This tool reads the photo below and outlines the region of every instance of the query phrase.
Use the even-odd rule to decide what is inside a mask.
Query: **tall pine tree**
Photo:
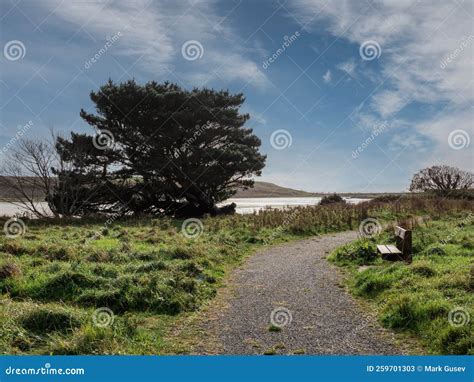
[[[127,213],[142,213],[165,214],[177,216],[199,216],[206,213],[217,214],[221,212],[215,205],[232,196],[238,187],[248,187],[253,185],[252,176],[260,175],[266,158],[259,153],[260,139],[253,134],[252,129],[243,127],[250,115],[240,113],[239,109],[245,100],[243,94],[231,94],[227,91],[216,91],[208,88],[187,90],[168,82],[161,84],[150,82],[142,86],[131,80],[124,83],[116,84],[110,81],[90,96],[96,107],[96,115],[81,109],[81,117],[95,129],[96,137],[72,134],[70,139],[58,139],[57,147],[62,159],[70,164],[70,170],[58,174],[59,178],[83,188],[84,199],[81,204],[81,212],[120,211]],[[101,138],[109,139],[108,144],[101,147]]]

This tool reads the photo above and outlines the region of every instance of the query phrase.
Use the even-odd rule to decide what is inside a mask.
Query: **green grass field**
[[[226,274],[247,256],[264,246],[314,235],[357,228],[361,220],[369,216],[388,221],[412,215],[413,211],[439,217],[473,207],[467,202],[446,202],[412,200],[394,204],[366,203],[356,206],[339,205],[299,208],[289,211],[267,211],[257,215],[208,218],[202,220],[203,228],[201,235],[190,238],[182,233],[182,221],[152,218],[109,221],[88,219],[25,221],[27,228],[23,235],[15,238],[0,236],[0,354],[163,354],[189,352],[174,329],[188,315],[197,311],[216,294]],[[408,280],[416,280],[415,284],[407,283],[403,293],[392,296],[413,299],[426,295],[418,286],[438,291],[432,302],[443,312],[455,305],[464,306],[472,301],[468,291],[462,294],[468,273],[460,268],[469,265],[472,235],[462,255],[455,253],[436,262],[428,255],[417,255],[413,268],[419,267],[418,274],[401,264],[381,266],[360,274],[389,279],[391,274],[414,273]],[[384,312],[388,326],[397,328],[396,313],[387,308]],[[429,236],[430,228],[426,228],[426,236],[435,238],[447,229],[433,223],[433,234]],[[452,340],[457,349],[446,348],[446,352],[455,352],[465,348],[464,342]],[[423,276],[422,265],[427,263],[436,275]],[[369,294],[376,299],[394,288],[397,281],[378,294]],[[403,308],[404,299],[398,305],[393,304],[391,309]],[[420,240],[421,235],[415,234],[415,240]],[[452,292],[451,300],[444,298]],[[7,219],[0,219],[2,227]],[[457,330],[449,334],[456,337]]]
[[[348,285],[352,293],[369,301],[377,312],[382,325],[397,331],[405,332],[418,339],[430,353],[441,354],[474,354],[474,215],[468,211],[438,220],[426,220],[413,230],[413,263],[409,265],[402,262],[390,263],[374,256],[376,243],[381,244],[394,243],[394,237],[391,229],[377,237],[359,240],[334,251],[328,259],[339,265],[346,267],[349,271]]]

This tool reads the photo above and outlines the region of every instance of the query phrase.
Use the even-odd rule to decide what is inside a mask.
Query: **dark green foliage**
[[[331,254],[330,259],[337,263],[342,264],[347,264],[354,263],[358,265],[366,265],[371,264],[377,259],[376,245],[374,241],[370,239],[362,239],[352,243],[348,244],[337,249]]]
[[[17,265],[13,263],[7,263],[0,265],[0,280],[6,279],[9,278],[16,278],[20,276],[21,274],[21,270],[18,265]]]
[[[19,318],[20,325],[25,329],[26,329],[33,333],[41,335],[54,331],[65,332],[71,331],[80,326],[80,321],[75,316],[65,309],[53,309],[41,307],[27,313],[23,316]]]
[[[346,203],[345,199],[344,199],[339,195],[334,193],[334,194],[323,196],[320,202],[318,203],[321,205],[325,205],[335,203]]]
[[[55,171],[58,178],[57,192],[49,202],[57,206],[66,204],[65,214],[105,213],[122,215],[143,213],[182,216],[200,216],[205,213],[220,214],[216,203],[225,200],[235,193],[237,187],[247,187],[253,184],[249,177],[260,174],[266,159],[259,152],[260,140],[244,125],[249,118],[249,114],[240,114],[239,110],[245,99],[243,95],[203,88],[189,91],[167,82],[161,84],[150,82],[142,86],[131,80],[117,85],[111,81],[89,96],[96,107],[97,115],[81,110],[81,117],[96,130],[96,137],[72,133],[70,139],[58,138],[57,149],[63,161],[68,164],[67,170]],[[235,206],[230,206],[224,210],[231,212]]]

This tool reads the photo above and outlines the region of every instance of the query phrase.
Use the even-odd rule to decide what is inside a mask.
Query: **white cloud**
[[[324,75],[322,76],[324,77],[322,77],[325,83],[329,83],[331,81],[332,77],[331,71],[328,69]]]
[[[472,14],[472,2],[447,1],[423,2],[412,0],[389,0],[364,4],[354,1],[329,2],[322,0],[293,0],[293,8],[297,18],[303,22],[309,22],[315,28],[321,27],[321,19],[328,21],[327,28],[335,36],[340,36],[355,44],[359,45],[368,40],[378,41],[383,51],[377,62],[381,67],[381,74],[384,84],[375,92],[359,114],[368,114],[378,118],[398,117],[397,113],[413,103],[438,105],[447,104],[440,115],[427,117],[420,123],[419,116],[412,124],[412,128],[434,142],[434,150],[432,160],[442,160],[446,163],[472,169],[473,165],[473,155],[465,150],[454,151],[448,146],[446,140],[449,132],[456,128],[464,129],[472,135],[473,110],[471,106],[474,101],[472,66],[472,58],[474,52]],[[359,70],[371,66],[372,62],[361,60]],[[442,63],[450,56],[453,57],[443,70]],[[349,73],[350,66],[345,64],[341,69]]]
[[[204,82],[219,78],[231,81],[235,80],[248,81],[257,87],[266,85],[266,77],[255,62],[250,59],[244,44],[240,43],[240,37],[230,28],[222,24],[223,19],[216,11],[214,1],[194,1],[172,2],[165,0],[137,0],[133,1],[119,0],[112,2],[93,1],[87,2],[60,2],[56,0],[45,0],[39,4],[54,12],[49,18],[49,23],[56,23],[59,27],[66,28],[71,35],[81,27],[83,33],[97,40],[97,49],[104,43],[105,38],[120,31],[123,35],[114,48],[114,54],[129,56],[134,60],[140,59],[137,64],[149,73],[164,74],[170,71],[176,72],[180,78],[191,81],[198,79]],[[187,63],[181,55],[182,44],[189,40],[198,40],[205,50],[201,59]],[[186,70],[179,70],[179,65],[186,65]],[[93,48],[91,53],[95,53]]]
[[[351,60],[342,63],[338,65],[337,66],[338,69],[344,72],[350,76],[351,77],[355,77],[355,74],[356,64],[352,58]]]

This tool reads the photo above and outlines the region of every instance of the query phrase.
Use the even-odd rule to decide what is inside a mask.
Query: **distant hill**
[[[246,190],[240,190],[232,197],[239,198],[269,197],[316,197],[322,194],[313,193],[279,186],[275,184],[267,182],[255,181],[254,187]]]
[[[268,197],[321,197],[333,193],[310,192],[283,187],[269,182],[255,181],[254,183],[254,187],[246,190],[239,190],[232,198],[245,198]],[[352,193],[337,193],[343,197],[366,198],[373,198],[382,195],[402,195],[403,193],[396,192],[394,193],[361,193],[356,192]]]
[[[283,187],[269,182],[255,181],[254,187],[246,190],[240,190],[232,197],[239,198],[273,197],[320,197],[329,194],[327,193],[318,193],[310,192]],[[7,178],[0,176],[0,201],[19,199],[19,198],[8,185]],[[372,198],[386,193],[339,193],[339,195],[346,197]],[[43,199],[42,195],[38,194],[38,199]],[[33,189],[29,192],[32,193]]]

